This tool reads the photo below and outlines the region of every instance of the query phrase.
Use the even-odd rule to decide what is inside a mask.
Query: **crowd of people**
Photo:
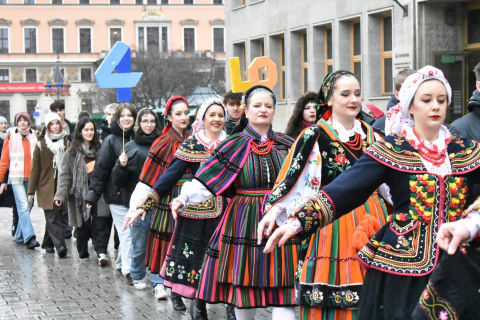
[[[22,112],[15,116],[15,126],[7,130],[7,120],[0,117],[0,181],[0,205],[13,208],[12,236],[29,250],[40,246],[30,219],[34,199],[45,215],[45,232],[41,247],[48,253],[56,253],[61,258],[67,257],[66,240],[74,236],[79,259],[90,259],[89,242],[91,238],[98,266],[109,266],[107,250],[113,226],[117,258],[112,263],[128,284],[140,290],[148,289],[147,270],[155,299],[170,299],[175,311],[186,311],[185,299],[189,299],[191,319],[208,319],[207,304],[225,304],[227,319],[254,320],[256,309],[272,307],[272,319],[477,319],[480,255],[476,241],[480,232],[480,151],[478,126],[480,118],[480,63],[475,70],[477,86],[468,106],[470,113],[447,128],[444,123],[452,95],[451,87],[440,69],[428,66],[417,71],[404,69],[395,78],[396,89],[384,118],[375,108],[373,117],[362,111],[362,99],[359,81],[351,72],[340,70],[326,75],[318,93],[309,92],[298,99],[284,133],[274,132],[272,126],[277,105],[274,92],[266,86],[254,86],[244,93],[227,92],[223,99],[210,98],[197,108],[191,130],[187,130],[190,118],[189,102],[182,96],[171,96],[163,107],[164,125],[151,109],[138,110],[131,104],[112,104],[105,107],[106,120],[99,129],[88,113],[82,111],[75,126],[65,118],[65,106],[60,102],[52,103],[41,134],[31,129],[30,115]]]

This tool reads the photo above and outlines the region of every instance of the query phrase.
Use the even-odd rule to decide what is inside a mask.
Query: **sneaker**
[[[145,290],[147,288],[147,284],[146,283],[145,278],[138,280],[133,280],[133,284],[136,289],[141,290]]]
[[[167,298],[167,293],[165,288],[163,284],[158,284],[155,288],[155,298],[157,298],[159,300],[166,300]]]
[[[107,266],[108,264],[108,260],[106,254],[102,253],[101,252],[98,256],[98,264],[103,267]]]

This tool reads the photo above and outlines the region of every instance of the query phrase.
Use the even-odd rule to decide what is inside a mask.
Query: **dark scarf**
[[[140,134],[136,134],[134,138],[134,141],[139,145],[151,146],[153,143],[159,136],[158,134],[153,133],[149,135]]]
[[[82,221],[77,221],[77,225],[80,227],[82,226],[84,221],[88,220],[90,217],[90,210],[86,208],[85,199],[87,193],[88,185],[88,178],[86,165],[84,157],[95,159],[98,153],[93,150],[89,149],[82,143],[81,147],[81,151],[77,151],[74,162],[73,169],[72,188],[71,186],[70,194],[75,196],[75,207],[78,212],[82,212],[83,222]]]
[[[343,70],[339,70],[335,72],[326,75],[323,81],[315,102],[316,107],[318,111],[317,114],[317,120],[321,118],[325,119],[325,120],[329,118],[331,114],[331,109],[327,103],[330,98],[332,94],[334,85],[337,79],[341,76],[347,74],[354,75],[351,72]]]
[[[227,134],[230,135],[233,129],[237,123],[238,123],[239,119],[231,119],[227,114],[227,116],[224,127]]]

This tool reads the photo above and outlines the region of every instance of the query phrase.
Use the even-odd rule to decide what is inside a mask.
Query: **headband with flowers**
[[[326,75],[323,81],[315,102],[315,105],[318,111],[317,116],[318,120],[320,117],[326,120],[330,117],[331,113],[331,108],[328,107],[328,101],[332,94],[334,85],[338,78],[343,75],[347,74],[355,76],[351,72],[343,70],[339,70],[332,73]]]
[[[227,111],[223,103],[220,99],[214,98],[210,98],[202,104],[199,108],[196,115],[196,119],[194,123],[192,125],[193,134],[195,134],[199,132],[204,129],[204,125],[203,125],[202,121],[207,110],[211,105],[216,104],[220,106],[224,109],[224,113],[225,117],[227,115]]]

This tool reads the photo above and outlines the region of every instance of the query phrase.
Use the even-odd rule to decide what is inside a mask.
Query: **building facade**
[[[472,70],[480,60],[480,1],[454,0],[359,0],[352,1],[341,0],[234,0],[226,2],[226,58],[239,57],[244,80],[247,78],[247,69],[253,58],[264,55],[269,56],[277,65],[279,81],[274,89],[278,102],[274,125],[275,130],[284,130],[297,99],[308,91],[318,92],[325,75],[329,72],[341,69],[353,71],[361,83],[363,104],[372,104],[384,110],[394,90],[394,77],[401,70],[407,68],[418,69],[426,65],[433,65],[443,70],[453,89],[453,102],[447,112],[447,122],[449,123],[465,114],[468,100],[475,87],[475,78]],[[229,70],[226,79],[230,79]]]
[[[60,97],[66,104],[66,118],[75,122],[79,111],[84,110],[95,113],[102,112],[103,106],[93,105],[92,93],[97,89],[94,76],[95,70],[117,41],[123,41],[131,47],[132,56],[150,50],[157,50],[168,53],[178,51],[190,52],[194,55],[215,54],[216,59],[225,59],[224,19],[225,15],[223,0],[0,0],[0,114],[11,120],[17,112],[26,111],[32,115],[36,106],[40,112],[42,120],[57,96],[46,96],[42,87],[44,82],[52,81],[53,71],[58,61],[65,80],[71,83],[70,93]]]

